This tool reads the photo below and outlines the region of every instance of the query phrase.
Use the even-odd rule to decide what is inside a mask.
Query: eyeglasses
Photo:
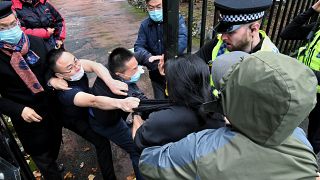
[[[78,58],[74,57],[74,63],[67,66],[66,71],[67,72],[58,72],[61,74],[65,74],[69,73],[78,66],[80,65],[80,60]]]
[[[162,9],[162,4],[159,4],[155,6],[147,5],[147,8],[149,11],[160,10]]]

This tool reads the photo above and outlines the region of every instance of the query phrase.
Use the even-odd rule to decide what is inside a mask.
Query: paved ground
[[[129,48],[133,47],[134,42],[136,38],[140,22],[144,18],[140,15],[138,15],[132,7],[128,5],[126,0],[86,0],[76,1],[52,0],[51,1],[64,17],[67,25],[67,32],[66,47],[69,51],[74,52],[77,57],[91,59],[105,64],[109,53],[113,48],[121,46]],[[81,138],[68,130],[64,130],[63,135],[63,144],[61,148],[60,155],[58,162],[63,163],[66,168],[64,174],[71,172],[78,179],[88,179],[89,174],[94,174],[97,180],[102,179],[100,172],[91,169],[97,168],[97,163],[94,149],[91,145]],[[113,145],[113,149],[114,165],[118,179],[122,180],[126,178],[132,171],[131,163],[128,156],[125,152]],[[151,87],[146,75],[144,75],[139,85],[146,92],[147,96],[152,97]],[[93,82],[95,75],[90,75],[90,81]],[[301,124],[305,130],[307,122]],[[82,161],[84,166],[80,168]]]
[[[143,17],[135,12],[137,11],[128,4],[126,0],[85,0],[77,1],[51,0],[52,4],[58,9],[65,19],[67,28],[66,48],[73,53],[79,58],[85,58],[97,61],[105,64],[108,56],[108,52],[115,48],[120,46],[132,48],[137,36],[137,32],[141,21]],[[63,144],[61,148],[60,155],[58,162],[64,164],[66,168],[64,174],[71,172],[78,179],[88,179],[88,174],[94,174],[97,180],[102,179],[99,169],[95,174],[93,168],[98,168],[94,148],[82,138],[67,130],[63,131]],[[125,152],[113,145],[113,150],[114,164],[117,176],[120,180],[124,179],[131,174],[132,170],[131,162],[128,155]],[[147,79],[145,74],[139,86],[146,91],[147,96],[152,97],[150,82]],[[94,74],[90,76],[91,84],[94,80]],[[80,168],[82,161],[84,166]]]

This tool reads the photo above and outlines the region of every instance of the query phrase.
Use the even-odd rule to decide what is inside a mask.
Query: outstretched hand
[[[69,90],[72,89],[68,87],[68,84],[64,79],[60,78],[52,77],[49,81],[50,84],[54,89],[59,90]]]
[[[160,55],[156,56],[152,56],[147,60],[152,63],[153,62],[157,60],[159,60],[163,59],[163,55]]]
[[[109,81],[107,85],[108,85],[108,86],[112,92],[113,93],[119,95],[127,96],[128,86],[127,84],[118,80],[111,80],[113,81]]]
[[[159,73],[164,76],[165,75],[164,68],[164,55],[162,55],[162,57],[159,62],[158,67]]]
[[[313,9],[319,13],[320,13],[320,0],[318,0],[312,7]]]
[[[120,103],[119,102],[119,106],[118,108],[126,112],[133,112],[133,109],[138,107],[140,102],[140,99],[133,97],[129,97],[124,99],[119,99]]]

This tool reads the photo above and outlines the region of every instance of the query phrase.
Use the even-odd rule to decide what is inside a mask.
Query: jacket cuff
[[[307,14],[311,16],[319,13],[316,11],[311,7],[306,11],[306,15]]]
[[[145,56],[145,62],[149,62],[149,58],[153,56],[152,55],[150,52],[149,54]]]

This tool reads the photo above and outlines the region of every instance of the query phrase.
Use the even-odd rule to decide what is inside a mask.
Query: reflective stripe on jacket
[[[308,43],[304,46],[299,48],[299,50],[297,59],[312,69],[318,71],[320,71],[320,43],[318,43],[320,38],[320,30],[315,33],[315,36],[311,42],[312,43]],[[317,88],[317,92],[320,93],[320,87],[318,84]]]

